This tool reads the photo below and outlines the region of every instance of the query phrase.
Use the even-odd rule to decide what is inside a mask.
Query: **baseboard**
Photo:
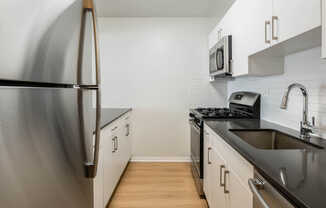
[[[191,162],[191,161],[190,157],[140,157],[134,156],[136,157],[132,157],[131,162]]]

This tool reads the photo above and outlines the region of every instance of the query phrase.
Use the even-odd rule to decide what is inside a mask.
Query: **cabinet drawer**
[[[234,173],[235,174],[239,177],[242,184],[250,191],[248,185],[247,187],[248,179],[253,178],[254,174],[254,167],[235,150],[229,145],[218,135],[214,132],[207,126],[206,127],[207,130],[211,136],[211,144],[226,161],[228,165],[229,166],[233,169]]]

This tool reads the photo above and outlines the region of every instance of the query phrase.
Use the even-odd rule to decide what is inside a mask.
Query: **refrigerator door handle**
[[[94,9],[93,1],[91,0],[84,0],[84,2],[87,2],[84,5],[85,12],[91,12],[92,16],[93,26],[94,44],[95,51],[95,58],[96,76],[96,85],[99,86],[100,84],[101,79],[100,68],[99,52],[99,48],[97,32],[97,25],[95,7]]]
[[[86,177],[89,178],[95,178],[97,174],[97,170],[99,157],[100,139],[100,130],[101,112],[101,94],[99,89],[98,89],[94,92],[96,92],[96,115],[95,134],[94,151],[93,162],[87,162],[85,163],[86,171]]]
[[[100,132],[101,110],[101,93],[100,84],[101,80],[99,54],[99,49],[97,33],[97,28],[96,15],[95,8],[93,2],[93,0],[84,0],[84,8],[85,12],[92,12],[93,30],[94,39],[95,55],[95,65],[96,85],[87,87],[84,89],[95,90],[96,90],[96,120],[95,135],[95,139],[94,158],[92,163],[86,163],[86,173],[87,177],[91,178],[95,178],[97,172],[98,160],[99,156],[100,136]]]

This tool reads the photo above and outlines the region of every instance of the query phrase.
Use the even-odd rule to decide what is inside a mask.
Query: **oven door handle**
[[[266,202],[262,196],[259,192],[258,189],[263,189],[264,183],[258,179],[249,179],[248,181],[249,187],[251,191],[257,198],[261,204],[263,208],[270,208],[268,204]]]
[[[189,120],[190,125],[198,132],[196,133],[200,133],[200,127],[198,127],[198,126],[193,120]]]

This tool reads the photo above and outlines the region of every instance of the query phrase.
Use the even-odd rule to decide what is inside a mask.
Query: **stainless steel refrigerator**
[[[99,141],[100,101],[100,76],[96,32],[96,15],[93,7],[85,4],[82,0],[1,0],[0,5],[0,149],[0,207],[7,208],[89,208],[93,207],[93,185],[92,179],[96,175]]]

